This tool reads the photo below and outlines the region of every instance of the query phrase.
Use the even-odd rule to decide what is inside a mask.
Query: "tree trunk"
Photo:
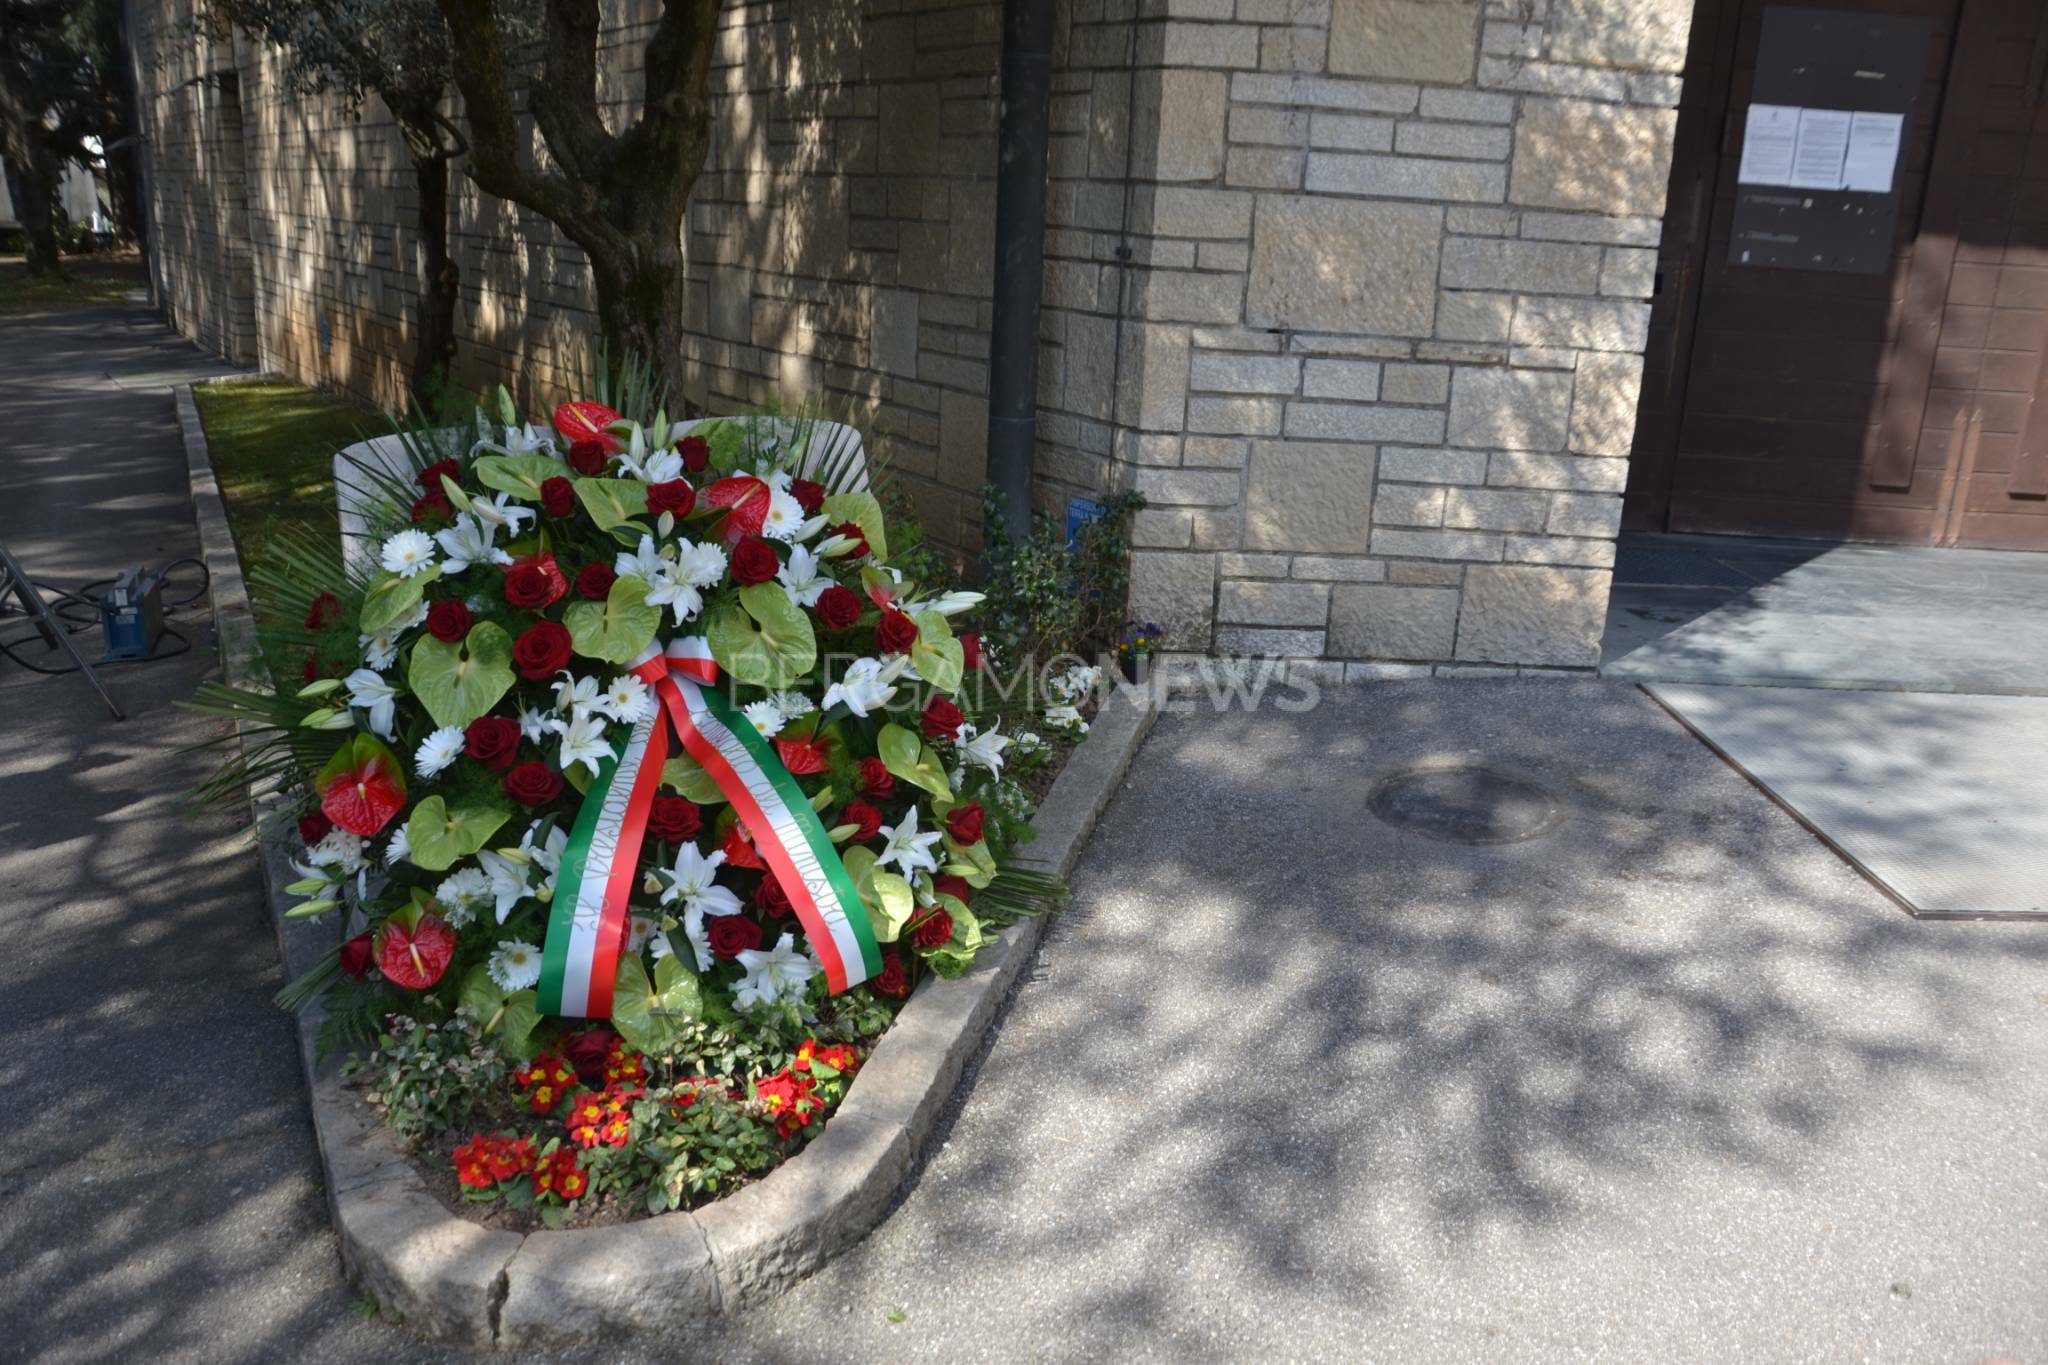
[[[459,299],[460,271],[449,251],[449,155],[437,147],[430,152],[412,151],[418,203],[417,229],[420,245],[420,290],[416,320],[417,340],[410,375],[410,389],[423,411],[433,413],[444,396],[454,370],[457,344],[455,315]]]
[[[31,274],[59,273],[60,266],[55,217],[57,180],[61,170],[54,157],[32,150],[27,164],[23,166],[10,157],[5,164],[8,187],[23,228],[26,246],[27,268]]]
[[[682,226],[680,214],[673,224],[634,234],[633,258],[621,269],[604,267],[596,253],[591,254],[592,274],[598,317],[609,364],[615,369],[632,357],[649,361],[666,390],[669,411],[680,411],[684,402],[686,371],[684,360],[685,330],[682,326],[689,288],[679,245]]]

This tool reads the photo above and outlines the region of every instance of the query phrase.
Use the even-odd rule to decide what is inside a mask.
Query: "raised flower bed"
[[[823,1234],[812,1211],[789,1221],[744,1212],[704,1224],[715,1200],[752,1188],[826,1134],[843,1105],[854,1128],[799,1186],[861,1169],[860,1186],[892,1189],[1023,939],[999,930],[1048,906],[1072,851],[1142,731],[1141,710],[1119,720],[1048,870],[1019,864],[1052,746],[1025,744],[975,685],[977,640],[953,626],[978,600],[910,574],[854,451],[809,422],[668,423],[580,402],[558,408],[550,431],[500,411],[460,442],[420,442],[374,538],[374,564],[351,572],[333,546],[290,544],[284,567],[258,571],[272,634],[306,657],[305,690],[282,698],[255,687],[212,687],[203,703],[246,724],[243,747],[216,790],[267,783],[274,877],[293,921],[332,925],[329,949],[287,992],[346,1067],[354,1099],[325,1063],[314,1101],[342,1238],[359,1275],[427,1332],[498,1341],[518,1299],[514,1252],[530,1274],[548,1262],[534,1237],[615,1235],[685,1216],[707,1267],[706,1294],[681,1293],[689,1268],[661,1271],[666,1316],[728,1307],[756,1286],[778,1287],[860,1219]],[[878,1050],[925,978],[956,987],[930,1026]],[[615,1284],[584,1305],[599,1331],[620,1326]],[[579,1334],[575,1310],[517,1339]],[[899,1059],[862,1083],[876,1055]]]

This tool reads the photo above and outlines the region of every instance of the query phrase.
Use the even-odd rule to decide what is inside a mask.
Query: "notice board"
[[[1926,66],[1931,27],[1929,18],[1769,5],[1764,10],[1751,103],[1742,114],[1742,144],[1730,236],[1730,261],[1736,265],[1882,274],[1890,269],[1900,189],[1899,162]]]

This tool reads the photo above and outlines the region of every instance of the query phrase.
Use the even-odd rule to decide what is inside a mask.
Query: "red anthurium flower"
[[[778,737],[773,742],[777,752],[789,772],[799,776],[827,772],[829,765],[825,744],[822,740]]]
[[[406,924],[407,916],[395,915],[385,922],[377,959],[379,968],[387,978],[399,986],[416,990],[428,989],[442,978],[455,951],[456,934],[438,914],[420,913],[412,924]]]
[[[608,452],[620,449],[620,442],[607,431],[610,425],[621,420],[621,415],[605,405],[588,401],[562,403],[554,410],[553,419],[556,430],[569,442],[592,440],[600,442]]]
[[[401,766],[387,747],[370,735],[359,733],[330,760],[317,779],[322,811],[338,827],[364,838],[377,834],[405,804],[406,786]]]
[[[736,823],[728,833],[721,846],[726,855],[726,863],[732,867],[758,870],[766,868],[766,864],[756,852],[740,825]]]
[[[715,533],[729,545],[751,536],[758,536],[763,529],[771,497],[770,486],[761,479],[742,475],[720,479],[701,491],[697,501],[703,506],[722,510],[726,513],[717,524]]]

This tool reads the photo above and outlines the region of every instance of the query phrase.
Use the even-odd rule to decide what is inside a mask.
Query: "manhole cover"
[[[1368,796],[1368,807],[1380,821],[1439,841],[1470,845],[1504,844],[1535,839],[1553,831],[1566,820],[1566,805],[1556,794],[1532,779],[1482,765],[1413,768],[1380,780]]]

